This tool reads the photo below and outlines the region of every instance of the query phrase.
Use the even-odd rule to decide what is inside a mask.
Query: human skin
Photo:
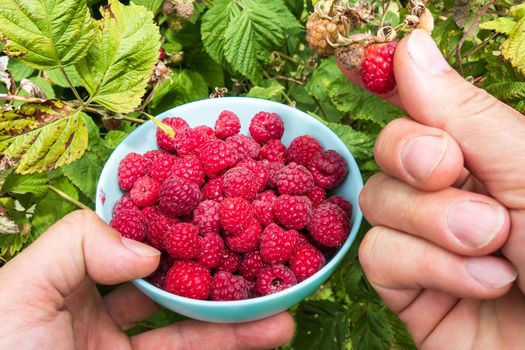
[[[406,324],[417,346],[423,349],[522,349],[525,345],[525,280],[521,277],[525,272],[525,152],[525,119],[523,115],[467,82],[449,66],[428,34],[421,30],[417,30],[400,42],[396,50],[394,61],[397,89],[383,98],[405,110],[409,117],[392,121],[380,134],[375,146],[375,158],[382,171],[367,182],[360,196],[360,204],[367,220],[374,226],[366,235],[360,247],[359,258],[369,281],[386,303]],[[340,63],[341,70],[354,82],[359,83],[359,75],[345,70]]]
[[[156,269],[160,258],[160,252],[152,247],[122,237],[90,211],[76,211],[59,221],[30,246],[0,269],[0,349],[109,349],[113,350],[126,349],[185,349],[267,349],[279,346],[289,341],[294,331],[294,321],[288,313],[283,313],[264,320],[240,324],[216,324],[194,321],[185,321],[130,337],[124,331],[158,311],[158,306],[150,299],[128,282],[103,297],[97,292],[96,283],[112,285],[147,276]]]

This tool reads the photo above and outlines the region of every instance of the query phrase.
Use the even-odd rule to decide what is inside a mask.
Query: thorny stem
[[[84,105],[84,103],[81,97],[75,87],[72,83],[67,74],[62,66],[60,66],[60,70],[67,82],[70,88],[73,92],[78,101],[82,104],[80,105]]]
[[[388,4],[387,2],[386,6],[383,6],[383,12],[380,24],[380,28],[381,27],[385,24],[384,23],[386,16],[388,8],[391,6],[392,0],[388,0]],[[384,0],[383,3],[384,5]]]
[[[71,203],[82,209],[92,210],[89,207],[77,200],[73,198],[64,192],[57,188],[52,185],[49,185],[49,189],[56,193],[57,194],[62,198]]]

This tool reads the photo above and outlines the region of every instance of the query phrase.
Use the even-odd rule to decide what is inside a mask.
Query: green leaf
[[[87,129],[81,112],[75,112],[68,106],[59,101],[51,100],[41,104],[27,103],[16,110],[0,113],[0,162],[0,168],[8,168],[14,166],[17,172],[23,174],[46,171],[72,162],[81,157],[87,147],[88,141]]]
[[[506,102],[508,101],[525,99],[525,82],[509,81],[501,81],[489,85],[484,88],[496,97]]]
[[[28,79],[31,81],[39,87],[48,99],[54,99],[56,96],[53,88],[48,81],[43,78],[39,76],[38,76]]]
[[[118,130],[112,130],[107,133],[104,139],[104,144],[108,149],[112,150],[116,148],[123,140],[128,134],[122,131]]]
[[[332,83],[332,81],[338,77],[342,76],[342,74],[335,63],[335,59],[324,59],[308,80],[305,88],[311,96],[315,98],[323,117],[331,122],[335,122],[341,120],[342,116],[332,102],[327,92]]]
[[[394,335],[391,327],[388,321],[386,307],[370,303],[364,304],[356,304],[351,307],[350,312],[351,323],[350,334],[352,342],[352,346],[358,349],[381,350],[390,349],[392,340]]]
[[[338,350],[342,349],[348,333],[348,321],[347,316],[348,310],[339,304],[328,301],[308,301],[300,304],[296,313],[297,329],[295,337],[292,345],[292,349],[303,350],[316,350],[320,349],[327,350]]]
[[[263,82],[262,86],[256,86],[252,87],[247,95],[249,97],[253,97],[266,99],[279,100],[285,90],[284,87],[275,80],[267,80]]]
[[[60,69],[55,69],[47,71],[47,73],[49,78],[54,84],[65,88],[69,88],[70,86],[64,75]],[[82,81],[74,65],[71,65],[63,68],[73,86],[77,87],[82,86]]]
[[[132,1],[134,4],[146,7],[146,8],[154,13],[156,13],[159,9],[163,2],[163,0],[132,0]]]
[[[224,73],[222,68],[220,64],[215,61],[205,52],[200,51],[196,54],[191,56],[188,60],[188,64],[190,69],[199,73],[204,79],[209,87],[221,87],[225,85],[224,78]]]
[[[142,7],[132,4],[125,6],[115,0],[110,0],[109,5],[101,8],[103,19],[97,22],[96,38],[86,57],[79,61],[76,66],[78,72],[82,78],[83,84],[91,95],[92,101],[100,104],[115,112],[122,113],[130,112],[140,104],[152,72],[157,62],[160,45],[160,37],[159,30],[153,20],[153,14]]]
[[[505,34],[510,34],[512,30],[516,23],[514,20],[508,17],[499,17],[494,20],[482,23],[478,26],[482,29],[492,30],[498,33]]]
[[[510,12],[510,13],[516,21],[517,21],[525,17],[525,3],[522,3],[522,4],[511,7]]]
[[[525,51],[525,16],[518,21],[508,38],[503,45],[502,54],[521,74],[525,74],[525,55],[523,54]]]
[[[94,201],[98,178],[102,171],[103,165],[101,161],[97,155],[87,151],[80,159],[63,167],[62,170],[65,176],[90,199]]]
[[[259,3],[264,6],[265,11],[269,14],[275,14],[275,19],[278,21],[281,28],[289,30],[290,29],[294,29],[303,28],[301,24],[290,10],[288,5],[286,4],[292,1],[274,0],[259,0]],[[299,6],[303,5],[303,1],[299,1],[295,0],[297,4],[294,6]]]
[[[19,82],[23,79],[26,79],[30,77],[35,71],[33,68],[29,67],[21,62],[17,60],[13,59],[10,59],[8,65],[8,69],[9,71],[12,75],[14,80]]]
[[[31,67],[37,69],[45,70],[68,65],[76,62],[84,56],[89,48],[94,38],[93,22],[87,7],[86,0],[63,0],[59,1],[39,0],[3,0],[0,9],[0,35],[6,37],[7,41],[4,51],[10,56],[17,59]]]
[[[47,174],[40,174],[20,175],[15,173],[11,173],[6,179],[0,190],[1,193],[9,193],[22,194],[31,193],[40,196],[48,190],[48,179]]]

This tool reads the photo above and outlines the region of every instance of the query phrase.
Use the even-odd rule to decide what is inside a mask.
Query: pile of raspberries
[[[315,274],[346,240],[349,231],[352,205],[339,195],[327,198],[327,190],[334,188],[346,178],[348,168],[345,159],[334,150],[325,150],[315,138],[307,135],[296,137],[287,149],[281,141],[285,126],[278,114],[265,112],[257,113],[251,121],[249,129],[251,137],[239,133],[241,125],[236,113],[224,110],[219,116],[214,129],[207,126],[191,127],[180,117],[166,118],[162,122],[174,130],[174,139],[158,127],[156,135],[159,150],[148,151],[144,154],[130,153],[121,161],[118,171],[118,183],[125,193],[115,204],[111,226],[127,238],[145,242],[163,252],[159,268],[148,278],[149,282],[171,293],[194,299],[220,301],[245,299],[272,294],[292,286]]]

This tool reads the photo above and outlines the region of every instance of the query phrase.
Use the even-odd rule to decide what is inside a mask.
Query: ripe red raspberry
[[[307,193],[313,188],[314,184],[314,179],[312,175],[305,167],[298,165],[294,163],[291,163],[286,166],[279,172],[277,176],[276,183],[278,190],[281,194],[298,195],[302,195]]]
[[[257,161],[251,159],[247,160],[243,160],[237,163],[237,167],[241,167],[246,168],[252,171],[255,175],[257,179],[258,187],[258,192],[264,191],[267,185],[268,179],[268,171],[267,164],[261,161]]]
[[[237,134],[226,139],[226,143],[231,146],[238,151],[240,159],[254,159],[258,158],[261,146],[252,138],[246,135],[242,134]]]
[[[244,254],[239,270],[240,275],[244,277],[247,280],[251,281],[255,281],[257,277],[261,271],[266,265],[262,259],[261,255],[258,251],[249,252]]]
[[[170,228],[170,229],[164,236],[163,241],[166,251],[173,257],[179,259],[191,259],[197,257],[200,249],[199,240],[199,233],[197,227],[191,224],[185,223],[179,223]]]
[[[195,183],[176,176],[172,176],[161,184],[159,206],[162,212],[166,213],[168,215],[176,217],[190,214],[198,205],[202,199],[202,195],[199,188]]]
[[[254,218],[254,213],[252,205],[246,200],[242,198],[225,198],[220,204],[219,212],[222,228],[232,234],[240,234]]]
[[[232,273],[236,272],[239,268],[241,261],[241,255],[231,251],[229,249],[225,248],[222,255],[222,261],[219,266],[218,265],[217,271],[224,271]]]
[[[115,213],[110,223],[110,226],[117,231],[124,237],[138,241],[142,241],[145,239],[147,226],[147,221],[145,217],[137,210],[121,209]]]
[[[363,59],[360,68],[360,72],[364,87],[377,94],[384,94],[390,92],[395,88],[396,84],[394,73],[394,62],[393,64],[395,50],[397,46],[397,42],[391,42],[389,43],[373,44],[367,47],[364,51]]]
[[[314,274],[322,268],[325,264],[325,258],[322,253],[310,244],[303,244],[296,248],[295,252],[292,256],[290,263],[290,268],[296,277],[298,282],[301,282]]]
[[[171,293],[181,296],[194,299],[203,300],[208,299],[211,290],[212,278],[209,269],[193,261],[177,261],[167,273],[165,280],[165,290]]]
[[[275,113],[259,112],[252,119],[249,127],[249,131],[254,140],[260,144],[265,144],[270,140],[275,139],[279,140],[282,138],[284,131],[284,124],[279,115]]]
[[[216,234],[209,233],[199,238],[200,246],[200,251],[196,260],[201,264],[209,268],[215,268],[219,266],[223,260],[224,244],[223,240],[220,235]]]
[[[348,217],[352,216],[353,207],[351,203],[344,198],[338,195],[334,195],[325,201],[330,202],[337,205],[338,206],[345,212]]]
[[[146,207],[141,210],[141,214],[147,219],[148,223],[148,224],[158,216],[158,215],[162,215],[158,206],[149,206],[151,207]]]
[[[118,182],[120,187],[125,191],[130,191],[137,179],[147,174],[150,166],[151,165],[151,161],[141,155],[132,152],[125,156],[125,157],[120,163],[118,170]]]
[[[216,177],[218,178],[211,179],[206,183],[202,189],[202,193],[204,198],[208,200],[212,200],[217,202],[221,202],[224,198],[223,189],[223,178],[221,177]]]
[[[275,200],[273,208],[275,218],[279,221],[281,225],[288,229],[292,229],[299,230],[305,228],[310,221],[312,213],[312,205],[309,199],[304,196],[299,196],[281,195]]]
[[[324,201],[326,197],[326,192],[323,188],[316,186],[313,187],[306,195],[310,200],[312,202],[312,206],[315,207]]]
[[[143,157],[149,160],[153,163],[157,158],[169,153],[159,150],[152,150],[145,152],[143,155]]]
[[[254,199],[258,191],[259,186],[258,181],[255,174],[250,170],[244,167],[236,167],[232,168],[225,173],[223,177],[223,192],[226,197],[238,197],[246,199],[250,201]]]
[[[200,160],[197,156],[193,155],[189,155],[182,158],[177,158],[174,163],[172,170],[172,174],[181,178],[191,181],[200,186],[204,183],[205,177],[204,171]]]
[[[130,192],[131,199],[133,200],[134,204],[140,207],[145,207],[153,205],[157,203],[159,197],[160,183],[156,180],[152,178],[147,176],[143,176],[136,180]]]
[[[294,162],[305,167],[308,167],[309,163],[315,154],[322,151],[322,147],[318,141],[313,137],[307,135],[303,135],[296,138],[292,141],[286,153],[287,162],[289,163]]]
[[[206,200],[201,202],[195,210],[193,215],[194,224],[198,227],[200,233],[204,235],[207,234],[219,234],[221,229],[219,211],[220,203],[210,200]]]
[[[215,131],[210,127],[205,125],[201,125],[194,128],[195,131],[203,135],[205,140],[216,138]]]
[[[340,154],[333,150],[329,150],[318,153],[314,156],[310,162],[309,169],[314,179],[316,185],[325,189],[330,189],[335,187],[344,180],[347,173],[347,165],[345,159]]]
[[[192,128],[187,128],[178,132],[174,139],[175,148],[177,153],[180,157],[196,154],[198,149],[203,143],[207,141],[206,136],[202,133]]]
[[[326,202],[314,209],[311,220],[307,227],[313,239],[319,243],[328,247],[338,247],[342,245],[348,236],[349,232],[349,219],[342,209],[335,204]]]
[[[160,148],[171,152],[175,151],[174,139],[168,135],[161,129],[157,127],[156,135],[157,143]],[[174,131],[176,136],[180,131],[189,127],[188,123],[184,120],[178,117],[169,117],[171,118],[166,118],[162,120],[162,124],[163,123],[171,127]]]
[[[268,173],[268,187],[273,188],[277,188],[277,177],[280,171],[284,168],[284,164],[277,162],[269,162],[267,163]]]
[[[148,243],[155,248],[160,250],[164,250],[164,237],[168,231],[169,233],[173,227],[179,223],[179,220],[174,218],[170,218],[162,214],[159,214],[149,221],[146,238]]]
[[[171,154],[162,152],[161,154],[157,155],[153,161],[149,170],[149,175],[153,178],[162,183],[164,181],[172,174],[173,167],[175,162],[177,158]]]
[[[115,204],[112,212],[114,216],[118,211],[125,209],[134,210],[139,211],[139,208],[134,204],[132,199],[131,198],[127,193],[126,195],[122,196]]]
[[[274,222],[274,215],[273,206],[275,201],[277,197],[273,191],[269,190],[259,194],[256,198],[252,203],[254,210],[255,216],[259,221],[264,228],[273,222]]]
[[[236,233],[226,232],[225,237],[226,246],[231,250],[235,252],[244,253],[256,250],[258,248],[260,239],[262,233],[262,229],[260,223],[255,219],[251,219],[245,226],[241,232]]]
[[[298,233],[293,230],[287,231],[273,223],[266,227],[261,237],[260,248],[260,253],[264,262],[271,264],[285,263],[289,260],[295,249],[296,242]]]
[[[236,150],[222,140],[214,139],[210,139],[202,145],[199,151],[199,157],[203,165],[205,173],[208,177],[215,178],[222,171],[230,167],[237,162],[238,156]]]
[[[262,146],[259,154],[262,159],[265,159],[271,162],[279,162],[284,164],[286,161],[286,148],[280,140],[269,140],[266,144]]]
[[[234,275],[228,272],[219,272],[214,275],[213,280],[211,294],[211,300],[218,301],[225,301],[242,300],[248,298],[248,286],[246,282],[242,277]]]
[[[231,136],[238,134],[241,128],[241,124],[239,119],[236,114],[227,110],[223,110],[225,111],[221,112],[215,124],[215,133],[217,137],[224,140]]]
[[[272,265],[274,266],[267,267],[262,270],[257,279],[257,289],[261,296],[272,294],[283,290],[291,287],[297,284],[296,278],[290,270],[286,267],[282,265]]]
[[[297,248],[304,244],[310,244],[309,240],[308,239],[305,235],[301,234],[298,234],[297,236],[296,247],[296,251],[297,249]]]

